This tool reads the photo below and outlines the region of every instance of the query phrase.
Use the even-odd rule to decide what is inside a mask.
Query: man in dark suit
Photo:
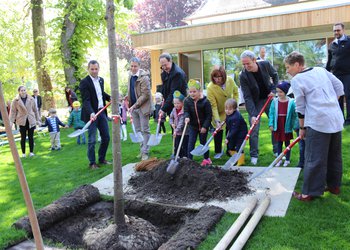
[[[187,83],[186,76],[183,70],[177,65],[172,61],[171,55],[167,53],[160,54],[159,60],[161,67],[162,71],[161,75],[162,83],[162,94],[164,99],[164,103],[162,107],[159,112],[163,117],[166,112],[169,116],[173,108],[173,94],[175,90],[179,91],[185,96],[187,96]]]
[[[343,23],[337,23],[333,25],[333,30],[335,38],[329,45],[328,54],[328,59],[326,69],[331,72],[343,83],[345,95],[341,96],[339,99],[339,103],[342,111],[345,116],[345,121],[344,125],[350,125],[350,36],[345,35],[345,27]],[[344,107],[346,107],[346,116],[344,111]],[[344,99],[347,101],[345,106]]]
[[[82,80],[79,87],[82,98],[82,113],[81,118],[84,122],[88,122],[90,119],[94,120],[89,127],[88,134],[88,150],[87,154],[89,161],[89,166],[92,170],[100,167],[96,164],[95,154],[96,134],[96,130],[98,129],[100,133],[101,139],[101,143],[99,148],[98,155],[99,164],[108,165],[113,164],[105,159],[110,139],[108,123],[106,110],[96,117],[95,114],[106,105],[105,102],[110,100],[110,96],[104,92],[104,79],[98,76],[99,70],[99,64],[96,60],[91,60],[88,64],[88,69],[89,75]]]
[[[35,103],[36,103],[39,115],[40,119],[41,118],[41,114],[42,100],[41,95],[40,97],[38,89],[34,89],[33,92],[32,98],[33,97],[35,99]]]
[[[240,56],[244,68],[240,74],[240,81],[241,87],[245,101],[246,109],[249,115],[250,121],[250,125],[254,123],[268,96],[275,96],[275,89],[278,83],[278,73],[268,61],[257,61],[254,53],[246,49]],[[250,138],[250,149],[251,163],[256,166],[258,158],[258,150],[259,122],[256,127],[252,132]],[[273,152],[276,153],[277,151],[276,143],[273,142]],[[269,105],[265,111],[268,116]]]

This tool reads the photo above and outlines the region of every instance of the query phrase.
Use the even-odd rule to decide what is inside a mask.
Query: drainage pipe
[[[257,198],[253,197],[249,202],[248,206],[244,209],[240,215],[235,221],[223,237],[215,247],[214,250],[225,250],[239,231],[245,222],[248,218],[255,207],[257,203]]]
[[[266,196],[265,198],[257,208],[254,214],[249,221],[232,246],[229,250],[238,250],[242,249],[252,233],[267,209],[269,205],[271,200],[269,196]]]

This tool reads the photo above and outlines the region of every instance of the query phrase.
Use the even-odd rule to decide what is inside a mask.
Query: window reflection
[[[281,43],[273,44],[273,64],[278,73],[279,79],[282,80],[289,79],[289,76],[287,75],[285,66],[283,61],[286,56],[290,53],[298,50],[298,42],[287,42],[285,43]]]
[[[319,66],[320,67],[324,67],[326,66],[327,58],[327,50],[326,39],[319,39],[317,40],[300,41],[299,46],[300,54],[301,52],[304,56],[306,61],[306,65],[309,67]]]
[[[224,65],[224,60],[223,49],[216,49],[214,50],[207,50],[203,51],[203,65],[204,67],[203,71],[204,83],[204,89],[208,85],[211,80],[210,77],[211,72],[213,68],[213,66],[217,65],[220,66]]]
[[[235,81],[238,86],[240,85],[239,80],[239,74],[243,67],[240,61],[240,56],[243,51],[246,50],[246,47],[239,47],[237,48],[229,48],[225,49],[225,64],[227,75],[232,77]]]

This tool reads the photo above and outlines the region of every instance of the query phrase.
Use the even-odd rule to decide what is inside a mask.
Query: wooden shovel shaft
[[[7,111],[5,107],[5,102],[4,98],[3,93],[2,83],[0,81],[0,110],[2,114],[6,132],[13,157],[17,173],[24,198],[28,211],[28,215],[36,245],[36,249],[43,250],[44,246],[39,226],[34,207],[30,192],[24,171],[15,142],[10,126],[10,122]]]

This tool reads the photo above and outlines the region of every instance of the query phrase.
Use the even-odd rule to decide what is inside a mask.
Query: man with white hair
[[[269,96],[275,96],[275,89],[278,82],[278,73],[268,61],[257,61],[255,55],[252,51],[246,50],[240,56],[243,67],[244,67],[239,76],[241,87],[245,101],[246,109],[249,115],[250,124],[254,123],[259,113]],[[259,151],[258,150],[259,122],[256,127],[252,132],[250,138],[250,150],[251,162],[253,165],[257,165]],[[277,154],[277,148],[272,136],[273,152]],[[265,111],[268,116],[269,107],[267,107]]]

